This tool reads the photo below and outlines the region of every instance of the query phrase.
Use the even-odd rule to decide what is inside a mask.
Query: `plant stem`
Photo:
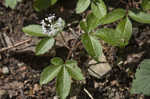
[[[69,49],[71,48],[66,44],[66,40],[65,40],[63,35],[62,32],[60,34],[63,40],[64,46]]]
[[[78,48],[78,46],[81,44],[81,41],[78,42],[78,43],[77,43],[78,40],[76,40],[73,45],[68,54],[68,52],[67,61],[71,57],[72,53],[73,53],[74,49]],[[77,44],[76,43],[77,43]]]

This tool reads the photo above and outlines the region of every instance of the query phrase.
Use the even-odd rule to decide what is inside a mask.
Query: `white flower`
[[[49,36],[53,36],[61,30],[63,29],[64,25],[64,20],[63,22],[62,18],[58,18],[58,20],[56,20],[56,18],[54,14],[50,16],[41,21],[43,33],[46,34],[51,35]]]

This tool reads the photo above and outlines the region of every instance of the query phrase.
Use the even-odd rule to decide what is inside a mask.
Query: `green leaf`
[[[150,10],[150,0],[142,0],[142,4],[141,5],[144,10]]]
[[[58,0],[50,0],[50,6],[54,5],[57,1]]]
[[[116,9],[111,12],[110,12],[104,17],[100,20],[100,24],[107,24],[112,23],[124,17],[126,12],[124,9],[117,8],[119,9]]]
[[[53,5],[58,1],[56,0],[35,0],[34,4],[34,8],[36,11],[40,11],[46,9],[52,5]]]
[[[80,21],[80,25],[81,29],[85,31],[86,32],[88,32],[88,29],[86,21],[82,21],[84,20]]]
[[[42,27],[39,25],[32,24],[34,25],[30,25],[26,26],[22,29],[23,31],[24,32],[28,34],[28,35],[40,37],[45,37],[49,35],[43,34]]]
[[[96,17],[100,19],[104,17],[107,13],[107,11],[105,3],[104,4],[103,0],[96,0],[92,2],[91,7],[93,13]]]
[[[131,93],[138,94],[150,95],[150,59],[145,59],[140,65],[140,66],[137,70],[135,75],[136,79],[134,79],[132,84]]]
[[[55,57],[51,59],[51,63],[54,65],[61,65],[65,62],[60,58],[58,57]]]
[[[116,29],[117,32],[118,30],[117,34],[118,33],[117,35],[120,35],[120,40],[123,40],[124,41],[124,45],[123,46],[127,45],[129,40],[130,40],[130,38],[132,34],[132,24],[128,18],[127,16],[127,18],[121,21],[118,25]],[[122,43],[123,43],[123,42],[122,41]]]
[[[89,33],[84,33],[86,34],[83,34],[81,40],[82,38],[82,42],[85,48],[89,55],[93,57],[96,61],[99,61],[99,58],[102,54],[102,48],[100,43],[99,40],[98,40],[94,37],[88,34]]]
[[[102,28],[104,29],[100,29],[96,31],[96,36],[103,40],[107,43],[111,45],[116,46],[122,47],[128,44],[125,43],[123,36],[122,38],[122,36],[121,32],[119,32],[113,29],[107,28]]]
[[[68,95],[70,91],[71,85],[71,79],[69,73],[65,67],[66,66],[64,66],[59,73],[57,77],[56,88],[57,93],[60,97],[62,99],[66,99],[66,98]]]
[[[46,67],[41,74],[40,79],[40,85],[46,84],[55,78],[61,69],[61,66],[58,66],[53,65]]]
[[[36,55],[40,55],[45,53],[49,51],[53,46],[55,41],[55,39],[51,37],[47,38],[44,38],[40,41],[36,47]]]
[[[94,29],[99,25],[99,19],[96,17],[95,17],[93,13],[90,13],[87,17],[87,22],[88,32],[90,32]]]
[[[78,0],[76,8],[76,13],[81,13],[85,11],[89,6],[90,4],[90,0]]]
[[[65,22],[62,18],[58,18],[56,22],[54,23],[56,24],[51,24],[58,27],[54,27],[58,30],[53,33],[54,37],[55,36],[59,33],[63,31],[61,30],[63,30],[65,26]]]
[[[21,0],[5,0],[5,6],[7,7],[11,7],[9,8],[14,9],[16,7],[17,3],[23,1]]]
[[[141,12],[142,11],[138,12],[129,11],[129,16],[135,21],[142,23],[146,23],[146,24],[150,23],[150,14],[149,13]]]
[[[79,80],[83,80],[84,78],[84,77],[80,69],[77,65],[77,62],[73,60],[67,60],[65,66],[66,64],[66,67],[69,73],[74,79]]]

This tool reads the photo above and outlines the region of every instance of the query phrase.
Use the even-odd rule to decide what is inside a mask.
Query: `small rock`
[[[2,73],[5,74],[9,74],[9,70],[8,67],[4,66],[6,67],[2,67]]]
[[[39,91],[41,89],[39,84],[35,84],[33,90],[35,91]]]
[[[58,96],[54,96],[53,99],[59,99]]]
[[[19,63],[17,64],[19,68],[20,67],[21,67],[25,64],[23,63]]]
[[[74,96],[69,99],[77,99],[77,96]]]
[[[0,90],[0,99],[7,99],[8,98],[8,94],[6,90]]]
[[[88,71],[90,75],[95,77],[99,79],[104,75],[110,71],[111,69],[111,67],[107,61],[105,56],[104,55],[103,53],[101,57],[100,56],[100,61],[103,63],[98,63],[94,60],[92,60],[87,64],[93,64],[89,67]]]

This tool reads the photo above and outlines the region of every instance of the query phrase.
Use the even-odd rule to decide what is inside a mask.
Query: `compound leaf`
[[[92,36],[87,33],[85,33],[84,35],[83,33],[81,40],[82,38],[82,42],[85,48],[89,55],[93,57],[96,61],[99,61],[99,58],[102,54],[102,48],[100,43],[99,40],[98,40],[93,36]]]
[[[40,37],[45,37],[49,35],[43,34],[42,27],[39,25],[33,24],[31,25],[30,25],[23,27],[22,31],[23,29],[23,33],[24,32],[28,34],[28,35]]]
[[[100,19],[104,17],[107,13],[107,11],[105,3],[104,4],[103,0],[96,0],[92,2],[91,7],[93,13],[96,17]]]
[[[85,11],[89,6],[90,4],[90,0],[78,0],[76,8],[76,13],[81,13]]]
[[[62,99],[66,99],[66,98],[68,95],[70,91],[71,85],[71,79],[69,73],[65,67],[64,65],[63,67],[59,73],[57,77],[56,88],[57,93],[60,97]]]
[[[141,12],[143,11],[137,12],[129,11],[129,15],[133,20],[138,22],[141,23],[146,23],[146,24],[150,23],[150,14],[149,13]]]
[[[58,57],[55,57],[51,59],[51,63],[54,65],[61,65],[65,62],[60,58]]]
[[[126,12],[124,9],[119,8],[114,10],[113,11],[108,13],[107,15],[100,20],[100,24],[107,24],[112,23],[124,17]]]
[[[84,77],[80,69],[77,65],[77,62],[73,60],[67,60],[65,66],[66,64],[66,67],[68,71],[71,76],[72,77],[77,80],[83,80],[84,78]]]
[[[55,39],[51,37],[47,37],[49,38],[44,38],[40,41],[36,47],[36,55],[40,55],[45,53],[49,51],[53,46],[55,42]]]
[[[140,66],[137,70],[135,75],[135,79],[134,79],[132,84],[131,93],[138,94],[150,95],[150,82],[149,84],[150,80],[150,59],[145,59],[140,65]]]
[[[61,70],[61,66],[58,66],[52,65],[47,67],[46,67],[41,74],[40,81],[40,85],[46,84],[56,77],[60,70]]]

